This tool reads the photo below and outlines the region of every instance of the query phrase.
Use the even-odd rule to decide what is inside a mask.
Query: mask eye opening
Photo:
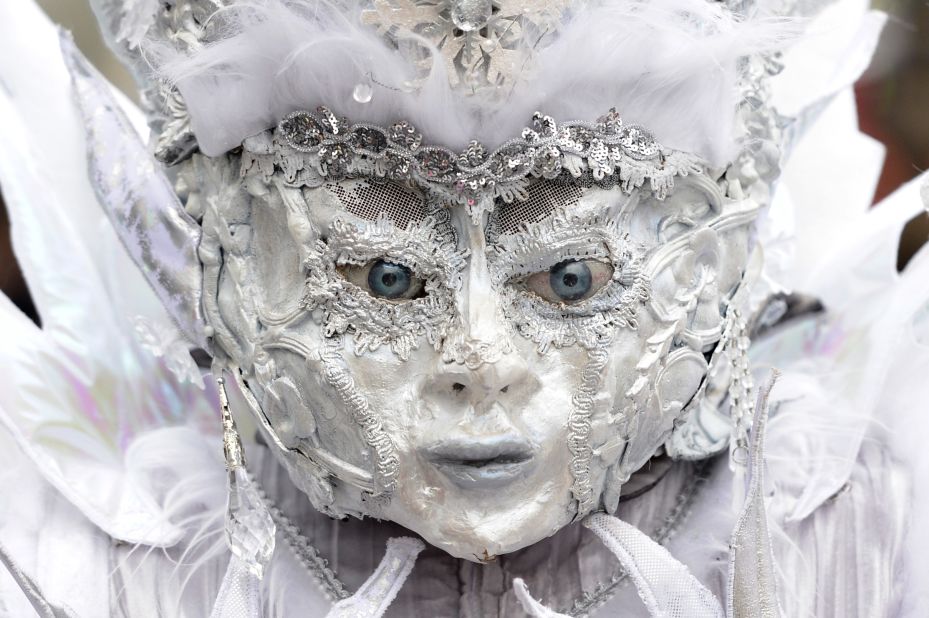
[[[530,275],[522,280],[522,285],[530,292],[551,304],[564,306],[577,305],[595,296],[609,284],[613,277],[614,270],[612,265],[602,260],[593,258],[569,258],[559,262],[548,269]]]
[[[378,258],[360,266],[351,264],[343,265],[336,267],[339,274],[350,283],[358,287],[371,296],[379,300],[395,303],[401,303],[421,299],[427,296],[426,281],[416,275],[414,270],[398,261],[385,258]]]

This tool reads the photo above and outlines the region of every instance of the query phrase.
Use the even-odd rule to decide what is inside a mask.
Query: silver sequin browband
[[[647,183],[657,199],[663,199],[672,191],[675,177],[702,172],[706,164],[697,156],[663,147],[644,127],[625,125],[615,109],[591,123],[579,121],[557,124],[552,117],[537,113],[519,138],[508,141],[490,153],[475,140],[460,154],[438,146],[423,146],[423,135],[408,121],[396,122],[387,129],[369,124],[353,124],[321,106],[316,113],[300,111],[288,115],[274,129],[248,139],[243,144],[243,173],[255,167],[267,173],[275,168],[282,170],[289,183],[304,184],[307,172],[331,179],[360,174],[415,181],[435,187],[468,207],[473,216],[479,218],[488,207],[481,198],[489,194],[508,202],[526,197],[525,187],[534,178],[556,179],[560,176],[582,181],[587,176],[591,182],[606,185],[619,185],[627,193]]]

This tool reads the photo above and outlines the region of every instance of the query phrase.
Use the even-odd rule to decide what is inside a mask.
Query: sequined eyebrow
[[[474,140],[461,154],[441,147],[423,145],[423,135],[409,122],[398,122],[386,128],[365,124],[352,124],[322,106],[316,113],[301,111],[288,115],[273,129],[243,142],[242,171],[246,173],[273,174],[275,169],[282,170],[288,182],[299,185],[308,174],[323,179],[338,179],[353,175],[366,175],[414,181],[421,185],[432,185],[468,210],[476,223],[494,203],[487,196],[508,202],[525,197],[527,184],[534,178],[554,179],[564,174],[583,179],[588,173],[593,181],[609,181],[628,193],[647,186],[657,199],[664,199],[673,188],[675,177],[701,173],[706,165],[698,156],[664,147],[644,127],[625,125],[614,109],[594,122],[570,122],[558,124],[552,117],[536,113],[519,138],[513,139],[491,152]]]

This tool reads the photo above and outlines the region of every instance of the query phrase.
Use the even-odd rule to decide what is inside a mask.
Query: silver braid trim
[[[399,469],[399,461],[395,447],[384,429],[380,419],[372,411],[367,400],[357,389],[352,378],[343,367],[341,352],[344,347],[344,338],[340,335],[330,338],[327,342],[322,357],[325,379],[336,391],[351,413],[354,420],[361,428],[365,442],[375,454],[375,497],[385,497],[396,488]]]
[[[590,441],[591,416],[594,403],[594,398],[600,387],[602,372],[610,358],[608,347],[613,338],[607,337],[596,347],[589,352],[588,362],[583,373],[580,387],[573,397],[574,408],[568,422],[569,431],[568,446],[572,454],[571,470],[574,480],[572,491],[578,503],[578,519],[590,512],[595,505],[590,476],[590,464],[592,453]]]

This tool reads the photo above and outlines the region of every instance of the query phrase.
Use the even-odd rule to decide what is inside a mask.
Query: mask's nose
[[[477,366],[469,367],[466,363],[444,362],[435,379],[434,388],[448,396],[466,400],[477,414],[486,412],[493,404],[508,400],[510,392],[523,394],[523,387],[529,382],[529,372],[525,362],[512,351],[502,354],[492,362],[484,362]]]
[[[484,234],[481,226],[467,225],[471,252],[470,260],[458,297],[460,323],[450,333],[443,346],[441,363],[433,386],[439,391],[453,398],[466,400],[477,414],[486,412],[493,404],[510,399],[507,395],[518,390],[520,396],[526,396],[525,388],[530,380],[529,366],[512,342],[501,311],[499,294],[494,290],[487,261]]]

